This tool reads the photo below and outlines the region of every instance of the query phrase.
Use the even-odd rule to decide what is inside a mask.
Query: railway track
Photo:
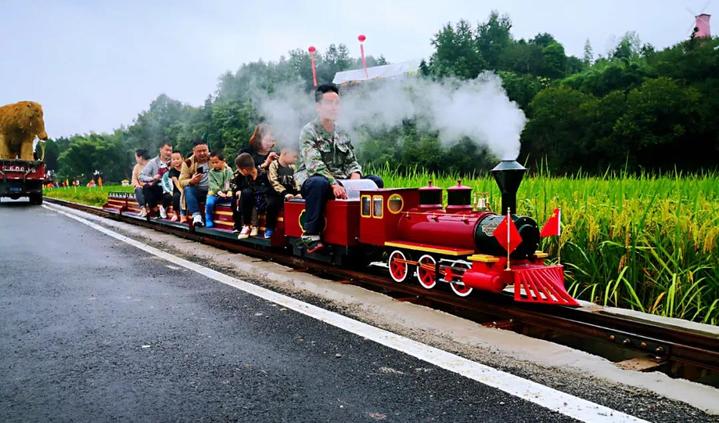
[[[683,378],[719,387],[719,332],[710,333],[665,322],[643,318],[639,315],[616,314],[602,307],[590,304],[577,308],[525,304],[513,302],[511,296],[483,293],[475,294],[469,298],[459,298],[448,290],[435,289],[429,292],[417,284],[392,282],[389,277],[378,272],[361,272],[356,270],[336,268],[269,249],[262,250],[238,243],[227,237],[192,231],[180,227],[108,212],[100,208],[49,198],[46,201],[103,217],[143,226],[227,250],[261,258],[343,282],[356,284],[385,293],[403,301],[409,301],[449,312],[485,325],[510,330],[577,348],[610,359],[623,368],[646,371],[659,370],[673,377]]]

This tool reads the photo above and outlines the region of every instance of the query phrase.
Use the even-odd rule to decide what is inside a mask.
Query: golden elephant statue
[[[42,106],[38,103],[29,101],[21,101],[21,102],[10,104],[0,107],[0,159],[10,159],[33,160],[33,141],[36,136],[41,140],[46,140],[48,136],[45,129]]]

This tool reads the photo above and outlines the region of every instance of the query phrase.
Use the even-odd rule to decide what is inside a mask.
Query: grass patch
[[[44,189],[44,196],[93,206],[101,207],[106,203],[109,192],[134,192],[134,187],[117,185],[106,185],[101,188],[97,187],[90,188],[88,187],[64,187],[60,188]]]

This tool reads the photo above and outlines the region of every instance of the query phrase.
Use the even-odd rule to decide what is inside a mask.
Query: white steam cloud
[[[498,76],[486,71],[473,80],[465,81],[451,79],[440,82],[415,78],[399,80],[374,80],[343,91],[340,115],[338,124],[353,135],[353,140],[357,142],[357,135],[362,128],[379,131],[400,126],[403,120],[413,119],[421,129],[437,132],[440,140],[445,146],[450,146],[465,137],[488,150],[500,159],[517,159],[520,147],[520,136],[527,119],[517,104],[509,100]],[[255,95],[255,101],[261,114],[272,127],[280,143],[286,145],[296,145],[301,127],[315,117],[314,98],[304,92],[300,83],[281,86],[272,94]]]

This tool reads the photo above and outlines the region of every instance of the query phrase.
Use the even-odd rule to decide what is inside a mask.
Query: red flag
[[[557,207],[553,212],[552,216],[550,217],[542,228],[540,232],[540,236],[542,237],[559,236],[561,232],[561,210]]]
[[[508,214],[495,229],[493,235],[497,240],[501,246],[511,254],[522,242],[521,236],[516,226]]]

